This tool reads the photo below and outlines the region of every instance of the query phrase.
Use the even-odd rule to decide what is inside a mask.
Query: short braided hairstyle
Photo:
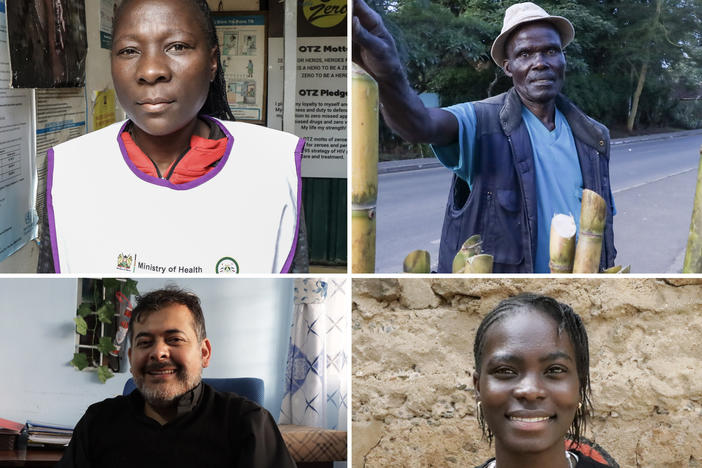
[[[206,0],[184,0],[191,3],[199,13],[198,18],[207,38],[209,48],[217,47],[217,71],[214,79],[210,84],[207,98],[199,113],[215,117],[222,120],[235,120],[227,100],[226,83],[224,76],[224,72],[221,61],[221,53],[217,35],[210,9]],[[114,14],[112,26],[112,31],[115,31],[124,8],[131,0],[123,0]]]
[[[579,383],[579,390],[581,406],[577,410],[573,421],[570,427],[570,436],[576,447],[580,442],[580,438],[584,435],[586,427],[586,415],[592,410],[590,377],[589,372],[589,349],[587,333],[580,317],[570,306],[547,296],[531,293],[523,293],[503,300],[490,312],[483,319],[476,333],[474,347],[475,373],[479,374],[481,368],[486,334],[489,328],[496,323],[511,314],[526,309],[531,309],[544,313],[555,321],[558,325],[557,331],[559,335],[563,330],[567,333],[573,345],[575,356],[576,367]],[[493,435],[486,423],[482,411],[478,410],[476,415],[484,437],[491,443]]]

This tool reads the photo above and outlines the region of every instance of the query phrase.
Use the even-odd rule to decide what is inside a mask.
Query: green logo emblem
[[[235,274],[239,273],[239,266],[237,262],[233,258],[229,257],[222,257],[217,263],[214,271],[218,274]]]

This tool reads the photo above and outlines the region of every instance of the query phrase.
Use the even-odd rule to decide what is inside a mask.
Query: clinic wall
[[[594,414],[585,436],[604,447],[622,467],[676,468],[702,465],[702,279],[571,279],[366,279],[353,281],[353,352],[352,387],[353,466],[368,468],[392,466],[421,467],[470,467],[478,465],[495,453],[481,437],[475,415],[475,398],[472,381],[474,336],[480,321],[501,299],[525,291],[544,293],[571,305],[583,318],[589,335]]]
[[[119,373],[105,384],[100,384],[94,372],[77,372],[69,363],[74,353],[74,326],[72,320],[75,314],[78,280],[58,278],[35,279],[0,279],[0,324],[0,417],[22,422],[31,419],[74,425],[90,404],[121,394],[125,382],[130,376],[129,372]],[[172,283],[193,291],[201,297],[209,337],[213,344],[213,356],[209,367],[203,371],[203,377],[260,377],[265,383],[264,405],[277,420],[279,414],[292,311],[292,279],[180,279],[173,281],[162,279],[140,279],[138,286],[142,293]]]

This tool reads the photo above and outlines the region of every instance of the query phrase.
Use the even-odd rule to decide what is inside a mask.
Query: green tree
[[[643,93],[648,80],[667,82],[666,78],[672,76],[669,72],[670,68],[675,68],[686,62],[694,63],[698,66],[702,64],[700,50],[701,41],[700,32],[702,24],[700,20],[701,5],[699,0],[620,0],[607,3],[618,30],[616,40],[611,49],[612,54],[611,67],[620,72],[620,76],[628,76],[630,84],[629,105],[626,123],[627,130],[632,131],[637,118]],[[653,88],[665,94],[671,93],[661,87],[654,84]],[[650,98],[660,100],[660,96],[651,93]]]

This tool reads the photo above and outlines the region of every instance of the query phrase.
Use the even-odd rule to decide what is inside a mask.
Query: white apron
[[[298,209],[301,202],[300,163],[304,140],[290,134],[247,123],[218,121],[212,118],[229,138],[225,154],[216,167],[195,181],[177,185],[140,172],[128,158],[120,136],[126,123],[120,122],[57,146],[48,153],[47,206],[55,269],[59,273],[115,275],[249,273],[270,273],[287,272],[292,264],[298,229]]]

